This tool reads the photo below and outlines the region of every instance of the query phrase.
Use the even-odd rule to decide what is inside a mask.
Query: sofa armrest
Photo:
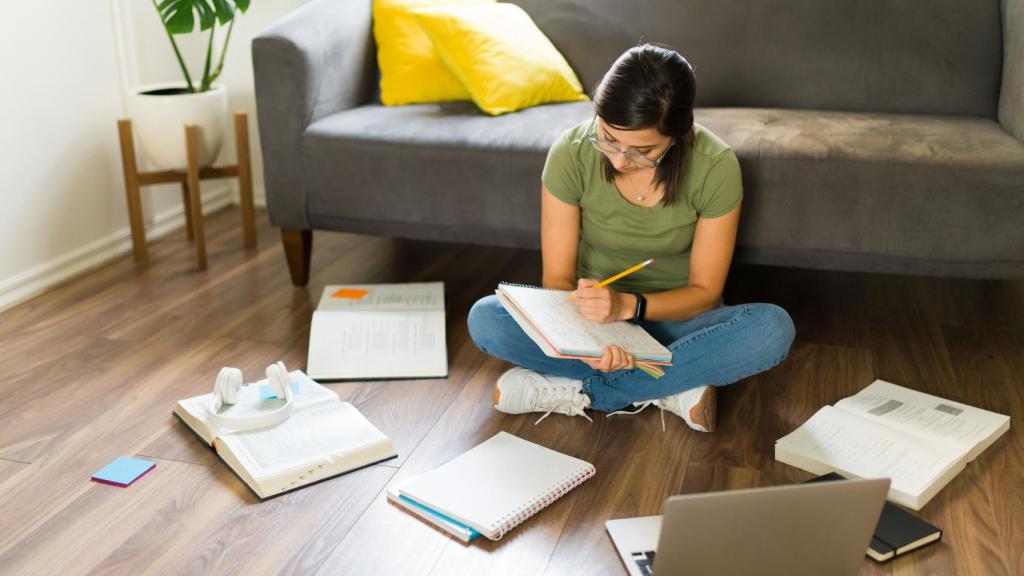
[[[311,123],[327,115],[366,103],[371,99],[375,74],[375,52],[372,33],[371,0],[316,0],[293,11],[254,39],[252,43],[256,103],[269,219],[273,225],[291,229],[309,229],[302,152],[302,134]]]
[[[1003,72],[998,115],[999,121],[1003,128],[1024,143],[1024,0],[1002,0],[1003,42]]]

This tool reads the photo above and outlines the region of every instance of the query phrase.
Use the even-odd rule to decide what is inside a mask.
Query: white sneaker
[[[649,401],[633,403],[638,409],[632,412],[621,410],[609,414],[609,416],[619,414],[637,414],[652,404],[662,410],[662,427],[665,431],[664,411],[669,411],[683,418],[689,427],[700,432],[715,432],[717,425],[717,389],[712,385],[695,388],[664,398]]]
[[[713,386],[704,386],[685,391],[681,393],[654,401],[654,404],[663,410],[667,410],[680,416],[692,429],[704,432],[715,432],[717,425],[717,388]]]
[[[534,425],[539,423],[553,412],[572,416],[578,415],[592,421],[583,411],[590,406],[590,398],[582,392],[582,381],[562,377],[550,376],[519,367],[515,367],[505,372],[497,381],[494,392],[494,406],[497,410],[511,414],[519,414],[531,412],[546,412]]]

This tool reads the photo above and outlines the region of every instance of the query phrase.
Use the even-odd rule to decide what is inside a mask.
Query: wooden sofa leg
[[[281,228],[281,234],[282,242],[293,286],[304,286],[308,283],[310,267],[312,243],[312,230],[298,230]]]

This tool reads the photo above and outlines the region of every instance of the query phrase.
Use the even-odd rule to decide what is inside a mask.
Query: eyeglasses
[[[596,128],[596,122],[592,127],[591,131],[587,135],[587,139],[595,149],[607,155],[611,155],[622,154],[629,162],[635,166],[646,168],[653,168],[658,167],[674,144],[674,138],[660,157],[653,159],[637,153],[624,151],[612,143],[598,138],[594,132]]]

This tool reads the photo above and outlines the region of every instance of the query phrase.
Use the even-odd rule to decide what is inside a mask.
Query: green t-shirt
[[[668,207],[661,203],[649,208],[633,205],[622,197],[614,183],[605,181],[600,153],[585,139],[592,122],[588,120],[567,131],[550,148],[542,176],[543,183],[554,196],[567,203],[581,207],[580,234],[577,265],[578,278],[605,279],[653,256],[655,263],[614,283],[616,291],[655,292],[682,287],[688,285],[691,247],[698,218],[719,218],[734,209],[742,201],[742,184],[739,164],[731,148],[709,130],[695,123],[695,142],[685,159],[675,201]]]

